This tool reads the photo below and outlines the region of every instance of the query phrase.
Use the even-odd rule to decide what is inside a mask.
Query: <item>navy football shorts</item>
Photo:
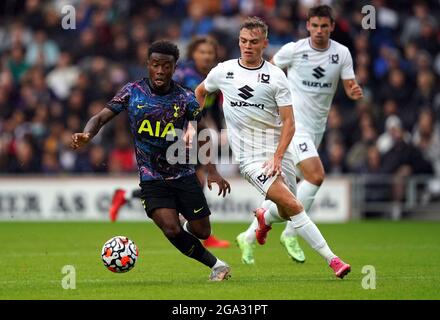
[[[164,180],[145,181],[140,183],[142,191],[141,199],[147,215],[151,218],[151,214],[155,209],[164,208],[176,209],[178,213],[182,214],[187,220],[196,220],[210,215],[211,214],[201,185],[195,174],[176,179]]]

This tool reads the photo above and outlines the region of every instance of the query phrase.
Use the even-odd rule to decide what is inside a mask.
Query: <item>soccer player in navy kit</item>
[[[187,49],[188,60],[185,64],[180,62],[173,76],[173,80],[187,88],[194,90],[199,83],[203,81],[207,74],[216,63],[217,59],[218,44],[214,39],[208,36],[199,36],[193,38],[189,44]],[[125,204],[130,202],[134,198],[138,199],[142,197],[142,189],[128,190],[118,187],[113,194],[111,205],[109,209],[109,217],[112,222],[116,221],[120,210]],[[220,132],[221,126],[219,122],[219,96],[215,94],[210,96],[208,102],[204,108],[204,116],[210,115],[215,122],[216,127]],[[220,239],[211,234],[207,239],[203,240],[204,247],[221,248],[225,248],[229,247],[229,241]],[[206,180],[206,171],[215,169],[214,165],[207,167],[198,163],[196,166],[196,174],[203,188]],[[205,126],[198,124],[197,131],[202,130]],[[210,181],[208,181],[208,188],[210,185]],[[192,139],[189,135],[187,139]]]
[[[149,77],[125,85],[111,100],[104,109],[88,121],[82,133],[75,133],[72,137],[72,148],[76,149],[85,145],[99,132],[100,128],[122,111],[127,111],[131,131],[133,136],[142,192],[142,202],[147,214],[162,231],[167,238],[179,251],[211,268],[210,280],[219,281],[229,278],[230,267],[205,249],[199,240],[209,237],[211,230],[209,217],[210,213],[203,191],[195,174],[194,165],[183,163],[170,164],[167,158],[167,148],[177,140],[176,129],[185,130],[189,121],[200,120],[201,111],[193,93],[171,80],[180,54],[177,46],[168,41],[158,41],[150,45],[147,62]],[[216,172],[210,179],[218,184],[221,192],[230,191],[229,184]],[[178,215],[180,212],[188,221],[185,230],[181,226]],[[170,135],[175,138],[169,140]]]

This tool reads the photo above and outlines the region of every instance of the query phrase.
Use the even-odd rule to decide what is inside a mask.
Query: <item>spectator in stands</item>
[[[386,80],[384,84],[381,88],[379,99],[382,102],[388,99],[392,99],[396,101],[399,108],[407,104],[410,98],[411,92],[409,88],[405,73],[400,69],[395,68],[390,71]]]
[[[431,163],[424,159],[420,150],[404,140],[404,136],[405,132],[401,126],[396,126],[391,130],[391,134],[393,141],[393,145],[391,149],[383,155],[381,169],[382,173],[386,174],[393,175],[392,197],[394,204],[391,213],[391,217],[394,219],[400,219],[402,212],[401,202],[405,199],[405,192],[406,180],[410,175],[417,174],[432,174],[433,171]]]
[[[391,147],[383,154],[382,161],[382,172],[386,174],[398,174],[400,173],[406,176],[410,174],[433,174],[432,166],[428,161],[424,159],[420,149],[414,146],[407,140],[405,138],[406,133],[401,125],[393,125],[390,131],[390,135],[392,140]]]
[[[433,116],[431,109],[422,109],[418,119],[418,121],[414,131],[412,141],[415,146],[420,149],[425,160],[429,161],[432,165],[434,173],[434,177],[428,181],[428,186],[425,193],[424,193],[422,201],[427,202],[434,198],[437,199],[440,197],[440,187],[439,183],[440,173],[440,125]]]
[[[30,66],[25,60],[24,53],[25,55],[25,50],[22,46],[18,45],[14,45],[11,50],[11,53],[9,58],[6,64],[8,68],[12,75],[13,79],[16,84],[20,81],[27,71],[29,70]]]
[[[401,121],[399,117],[395,115],[391,115],[386,119],[385,126],[386,131],[380,135],[377,141],[377,146],[379,151],[382,155],[386,153],[391,149],[392,149],[396,141],[396,140],[400,139],[400,135],[402,135],[402,139],[408,143],[410,141],[410,137],[408,133],[403,130]],[[395,139],[396,136],[399,139]]]
[[[369,144],[367,151],[367,156],[363,165],[354,172],[361,174],[365,181],[365,188],[364,195],[367,205],[376,205],[392,199],[392,185],[387,181],[386,181],[382,175],[381,162],[381,156],[375,144]],[[374,209],[372,210],[367,207],[364,213],[366,217],[374,217],[381,216],[387,212],[386,208],[381,212]]]
[[[133,147],[130,140],[129,135],[124,132],[117,135],[115,142],[116,144],[115,149],[112,150],[109,156],[109,171],[116,173],[129,173],[134,171],[136,167],[135,156],[133,151]]]
[[[37,173],[41,171],[40,166],[40,160],[37,151],[35,147],[28,137],[27,139],[16,140],[13,149],[13,154],[14,156],[12,160],[9,164],[8,172],[18,174],[30,174]]]
[[[359,171],[362,166],[367,162],[368,158],[368,153],[371,146],[376,141],[377,137],[377,132],[374,126],[370,125],[361,127],[361,140],[357,141],[348,151],[346,161],[349,168],[351,172]]]
[[[407,17],[403,26],[403,29],[401,33],[401,43],[407,43],[416,39],[419,38],[422,32],[422,25],[424,21],[428,21],[436,25],[436,20],[432,14],[430,14],[430,10],[427,5],[426,1],[415,1],[412,8],[414,15]]]
[[[107,161],[107,155],[106,151],[103,146],[96,144],[91,146],[88,150],[80,153],[75,164],[75,171],[79,173],[104,173],[108,172]]]
[[[341,138],[334,138],[334,141],[326,148],[327,156],[323,158],[323,164],[325,172],[330,175],[338,175],[346,173],[349,171],[345,161],[346,156],[345,151],[345,147],[343,143]]]
[[[51,71],[47,75],[46,80],[49,87],[59,100],[63,100],[67,99],[70,94],[72,89],[78,81],[79,73],[79,68],[71,63],[71,57],[70,53],[66,52],[62,52],[59,57],[56,67]]]
[[[47,34],[44,30],[40,29],[35,32],[33,39],[27,49],[25,61],[32,66],[38,65],[38,66],[46,68],[51,68],[57,63],[59,54],[59,48],[57,44],[53,41],[47,38]]]
[[[75,62],[79,62],[82,58],[89,57],[93,57],[101,54],[103,50],[98,46],[97,41],[97,36],[91,28],[83,30],[80,34],[79,41],[76,46],[73,47],[73,54]]]
[[[418,148],[422,153],[424,159],[428,161],[432,164],[434,172],[437,177],[440,177],[440,126],[433,116],[433,112],[429,109],[425,108],[420,112],[417,123],[414,130],[412,138],[412,142],[416,148]]]
[[[424,106],[433,106],[436,100],[440,99],[439,89],[435,83],[435,77],[434,73],[430,70],[420,70],[417,74],[417,78],[416,87],[415,91],[413,91],[411,103],[414,111],[412,115],[413,115],[415,119],[417,115],[420,114],[420,108]]]
[[[212,19],[206,15],[206,5],[200,3],[200,2],[193,1],[189,3],[188,12],[188,17],[184,19],[182,26],[182,38],[186,40],[190,39],[196,35],[208,35],[213,29],[214,25]]]

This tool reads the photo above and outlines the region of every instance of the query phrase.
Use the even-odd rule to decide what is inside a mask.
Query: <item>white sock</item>
[[[296,215],[291,217],[292,223],[297,230],[298,234],[316,251],[326,260],[329,265],[332,258],[337,257],[330,249],[321,233],[315,224],[309,218],[305,211],[303,211]]]
[[[297,199],[303,204],[304,211],[308,212],[313,204],[316,194],[320,187],[315,185],[311,183],[306,180],[302,180],[299,184],[297,192]],[[285,228],[283,232],[283,236],[289,237],[298,235],[297,231],[291,221],[288,221]]]
[[[226,265],[226,263],[221,260],[217,258],[217,260],[215,264],[212,268],[212,269],[217,268],[217,267]]]
[[[266,209],[266,211],[264,215],[265,221],[267,225],[271,225],[275,223],[285,222],[287,220],[284,219],[279,215],[277,205],[273,202],[269,200],[265,200],[262,204],[261,207],[265,209]]]
[[[267,224],[271,225],[273,223],[283,222],[287,220],[285,220],[279,216],[277,206],[272,201],[268,200],[267,200],[262,203],[261,207],[267,210],[264,215],[265,220]],[[256,240],[256,235],[255,230],[256,230],[258,226],[258,222],[256,218],[254,218],[251,224],[245,232],[245,238],[248,243],[254,243]]]
[[[297,193],[297,198],[302,204],[306,212],[309,212],[315,198],[316,194],[318,191],[320,187],[311,183],[306,180],[304,180],[299,183]]]
[[[298,236],[298,233],[291,220],[286,223],[286,226],[282,233],[282,236],[285,237],[291,237]]]
[[[256,235],[255,230],[256,230],[258,226],[258,222],[256,218],[254,218],[252,222],[248,228],[245,232],[245,238],[248,243],[254,243],[256,240]]]

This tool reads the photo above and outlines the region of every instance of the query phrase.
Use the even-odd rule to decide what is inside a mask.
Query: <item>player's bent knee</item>
[[[211,234],[211,230],[210,229],[206,230],[206,229],[204,230],[198,230],[194,232],[194,235],[198,238],[202,240],[206,240]]]
[[[164,226],[163,225],[162,230],[164,234],[168,239],[172,239],[176,237],[181,231],[181,227],[178,225],[171,225],[169,226]]]
[[[295,198],[290,200],[289,201],[286,205],[288,215],[291,216],[295,215],[303,211],[304,209],[300,201]]]
[[[319,186],[323,183],[325,177],[325,173],[323,172],[316,172],[307,177],[306,180],[310,183],[314,185]]]
[[[316,184],[314,185],[320,186],[323,182],[325,178],[325,174],[323,171],[323,173],[319,175],[316,179]]]
[[[284,208],[283,212],[289,216],[291,216],[299,213],[303,211],[304,209],[300,201],[297,199],[293,197],[285,197],[279,201],[278,204],[279,205],[283,208]]]
[[[293,201],[292,208],[294,210],[295,214],[299,213],[305,210],[304,209],[304,208],[301,202],[297,199],[296,199]]]

